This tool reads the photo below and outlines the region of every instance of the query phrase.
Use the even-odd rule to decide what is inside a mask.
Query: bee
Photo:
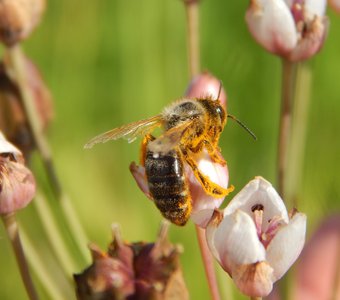
[[[192,202],[186,177],[184,171],[184,164],[188,164],[193,171],[196,178],[206,193],[216,198],[224,197],[232,191],[233,187],[226,189],[214,183],[200,171],[193,156],[205,149],[213,161],[225,166],[225,161],[221,156],[218,144],[221,133],[229,116],[221,105],[218,100],[206,99],[184,99],[175,102],[164,108],[161,114],[116,128],[95,137],[88,142],[84,147],[89,148],[98,143],[103,143],[125,137],[130,143],[140,136],[144,136],[141,147],[141,164],[145,170],[148,191],[155,204],[165,218],[177,225],[183,226],[189,219],[192,208]],[[161,127],[165,130],[158,138],[150,134],[156,127]]]

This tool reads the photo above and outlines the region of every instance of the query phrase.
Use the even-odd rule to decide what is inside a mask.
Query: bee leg
[[[153,200],[151,195],[146,177],[145,170],[144,166],[139,166],[134,162],[133,161],[130,165],[130,171],[136,182],[138,186],[141,190],[149,199]]]
[[[220,148],[218,147],[214,147],[210,144],[208,143],[206,146],[207,152],[208,150],[209,155],[214,162],[217,163],[221,164],[222,166],[226,165],[226,161],[225,160],[222,156],[220,152]]]
[[[151,141],[155,140],[155,137],[150,134],[146,134],[143,139],[141,144],[140,157],[140,163],[144,168],[145,163],[146,153],[147,144]]]
[[[211,181],[208,176],[203,175],[200,170],[199,170],[196,162],[191,158],[187,152],[184,152],[183,154],[186,161],[193,171],[196,178],[200,183],[202,187],[208,195],[210,195],[216,198],[219,198],[227,196],[228,194],[234,190],[234,186],[230,186],[230,187],[226,189]]]
[[[226,162],[220,153],[220,148],[216,146],[214,146],[209,142],[206,140],[202,140],[195,148],[191,149],[192,152],[197,153],[201,152],[204,149],[202,148],[206,148],[209,154],[209,155],[213,161],[213,162],[221,164],[222,166],[226,165]]]

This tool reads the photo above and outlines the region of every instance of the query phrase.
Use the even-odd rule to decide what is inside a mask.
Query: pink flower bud
[[[206,234],[210,250],[224,270],[230,275],[241,292],[248,296],[257,297],[267,296],[271,292],[274,282],[283,276],[298,257],[304,245],[306,226],[306,215],[297,212],[291,217],[289,217],[283,202],[271,184],[261,177],[256,177],[236,195],[222,212],[215,211],[214,215],[207,227]]]
[[[281,56],[293,61],[298,61],[308,59],[319,51],[323,44],[328,28],[328,18],[324,16],[326,4],[326,0],[256,0],[252,0],[246,14],[246,21],[250,31],[257,42],[270,52]]]
[[[39,22],[42,14],[45,8],[45,0],[2,0],[0,3],[0,39],[6,46],[11,46],[22,40],[27,38]]]
[[[6,140],[0,131],[0,214],[4,215],[12,213],[27,206],[31,201],[35,193],[35,181],[33,175],[30,170],[25,167],[23,163],[23,158],[21,152]]]
[[[340,0],[329,0],[329,3],[332,8],[338,13],[340,13]]]
[[[225,90],[222,85],[221,81],[208,72],[206,71],[193,78],[188,87],[185,96],[192,98],[201,98],[218,99],[225,109],[227,105],[227,95]]]

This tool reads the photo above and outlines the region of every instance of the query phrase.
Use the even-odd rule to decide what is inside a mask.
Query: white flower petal
[[[196,178],[191,168],[186,164],[185,169],[186,177],[188,181],[190,189],[190,193],[193,203],[192,214],[206,209],[213,210],[221,205],[225,197],[220,198],[216,198],[209,195],[205,192],[201,185]],[[203,152],[195,156],[194,158],[197,163],[199,170],[213,182],[219,185],[224,188],[228,188],[229,175],[227,166],[222,166],[221,164],[213,162],[205,149]]]
[[[307,59],[316,54],[322,47],[328,31],[328,27],[329,23],[328,18],[324,17],[324,18],[317,17],[310,22],[308,30],[305,34],[304,38],[301,39],[294,50],[288,56],[291,61],[298,61]]]
[[[266,258],[269,264],[273,267],[275,280],[277,280],[281,278],[296,260],[300,254],[303,248],[305,242],[306,226],[306,214],[298,213],[290,220],[289,224],[284,226],[280,228],[275,236],[270,243],[267,248],[267,256]]]
[[[291,9],[292,6],[296,0],[284,0],[288,8]]]
[[[226,215],[213,234],[208,230],[207,233],[208,245],[212,245],[212,251],[224,269],[228,272],[235,266],[251,264],[265,260],[265,250],[258,238],[254,222],[249,215],[239,210],[228,216]],[[210,223],[207,228],[209,229]]]
[[[294,20],[290,11],[286,3],[282,0],[252,0],[249,8],[246,14],[246,21],[250,31],[259,44],[261,45],[269,51],[276,54],[285,55],[289,53],[296,45],[298,39]]]
[[[252,209],[254,206],[259,204],[263,206],[263,230],[265,231],[268,225],[268,221],[272,219],[274,216],[278,216],[282,218],[284,222],[288,223],[289,221],[288,214],[284,204],[281,198],[271,184],[262,177],[257,177],[249,182],[232,200],[224,210],[224,215],[231,214],[238,209],[242,210],[252,217],[253,215]]]
[[[306,0],[304,4],[304,8],[308,14],[311,14],[319,16],[324,16],[326,8],[327,2],[326,0]]]
[[[214,210],[212,209],[204,209],[196,211],[195,211],[191,213],[191,219],[194,223],[202,228],[206,228],[213,214]]]

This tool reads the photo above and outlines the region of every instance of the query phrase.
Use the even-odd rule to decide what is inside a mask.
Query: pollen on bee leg
[[[138,186],[145,195],[151,200],[153,200],[151,196],[147,180],[145,172],[145,168],[136,164],[135,162],[132,162],[129,167],[130,171],[136,182]]]

